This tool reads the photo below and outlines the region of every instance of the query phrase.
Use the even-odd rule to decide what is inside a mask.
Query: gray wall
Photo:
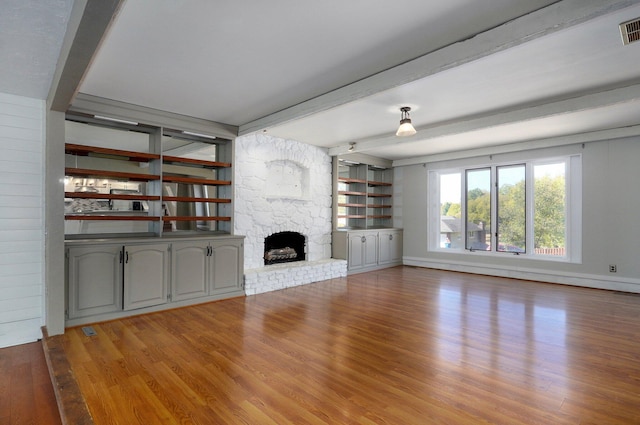
[[[640,292],[640,166],[640,137],[594,142],[563,147],[526,151],[503,155],[524,158],[543,156],[564,150],[582,153],[582,264],[528,259],[511,256],[502,258],[476,255],[472,253],[460,254],[450,254],[442,252],[429,252],[427,246],[427,184],[428,166],[424,164],[402,166],[397,170],[395,185],[400,185],[402,217],[402,226],[404,230],[404,264],[480,273],[484,274],[540,280],[550,282],[628,291]],[[618,273],[609,273],[608,264],[617,264]]]

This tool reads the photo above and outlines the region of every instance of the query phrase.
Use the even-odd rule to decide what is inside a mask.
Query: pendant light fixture
[[[400,137],[411,136],[417,133],[411,122],[410,114],[409,113],[411,109],[410,107],[401,107],[401,116],[400,125],[395,135]]]

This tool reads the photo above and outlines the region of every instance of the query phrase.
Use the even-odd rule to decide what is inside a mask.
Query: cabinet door
[[[100,246],[74,247],[68,249],[68,312],[69,318],[75,318],[117,311],[122,309],[122,272],[121,263],[123,251],[121,245],[104,245]]]
[[[391,231],[383,231],[379,232],[379,264],[383,264],[400,262],[402,258],[402,232],[397,230],[393,230]]]
[[[210,248],[208,242],[191,241],[187,242],[173,243],[171,253],[172,265],[171,270],[172,300],[176,301],[195,298],[208,295],[209,291],[209,262]]]
[[[348,266],[349,270],[356,270],[360,268],[364,267],[365,257],[364,259],[366,237],[360,233],[350,233],[348,237]]]
[[[152,245],[137,245],[125,246],[124,253],[124,309],[128,310],[162,304],[167,302],[168,275],[168,244],[156,244]]]
[[[240,241],[215,241],[211,243],[212,251],[211,263],[212,267],[212,293],[215,294],[230,292],[242,289],[243,269],[243,243]]]
[[[390,247],[391,257],[391,262],[401,262],[403,254],[403,231],[397,231],[392,234],[392,238],[390,242],[391,248]]]
[[[377,233],[365,233],[364,250],[364,267],[373,266],[378,265],[378,237]]]

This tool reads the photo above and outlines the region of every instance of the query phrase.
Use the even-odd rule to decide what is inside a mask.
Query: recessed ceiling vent
[[[635,42],[640,41],[640,18],[639,18],[620,24],[620,29],[624,45],[626,45]]]

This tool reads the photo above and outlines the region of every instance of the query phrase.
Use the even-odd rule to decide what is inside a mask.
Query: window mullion
[[[498,189],[497,168],[495,165],[491,167],[491,220],[492,224],[491,235],[491,252],[497,252],[498,238]]]
[[[530,162],[526,164],[525,183],[526,192],[525,194],[526,228],[526,254],[535,254],[534,221],[534,213],[535,215],[534,206],[534,179],[533,166]]]

